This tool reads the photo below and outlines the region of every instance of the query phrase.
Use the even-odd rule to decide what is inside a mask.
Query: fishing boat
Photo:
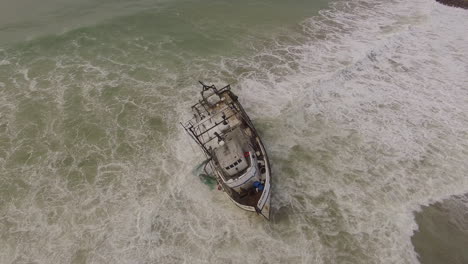
[[[200,100],[192,106],[193,118],[182,124],[184,128],[193,139],[201,148],[207,159],[204,169],[207,174],[215,177],[218,183],[218,189],[223,190],[234,204],[245,210],[255,212],[269,220],[270,216],[271,184],[271,173],[269,160],[263,144],[252,122],[229,85],[218,90],[214,85],[209,86],[200,81],[203,87]]]

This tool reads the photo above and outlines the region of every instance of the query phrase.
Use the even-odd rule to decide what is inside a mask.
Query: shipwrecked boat
[[[201,148],[206,156],[208,161],[204,168],[206,173],[214,176],[217,180],[219,188],[225,192],[234,204],[243,209],[263,215],[266,219],[270,219],[271,181],[271,173],[269,160],[263,144],[253,124],[229,85],[218,90],[214,85],[208,86],[201,82],[203,88],[200,101],[192,106],[193,118],[181,125]]]

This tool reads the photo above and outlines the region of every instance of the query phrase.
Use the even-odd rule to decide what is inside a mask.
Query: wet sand
[[[448,6],[458,7],[466,9],[468,9],[468,0],[435,0],[438,2]]]
[[[460,196],[454,196],[448,199],[433,204],[428,206],[424,206],[421,211],[416,213],[415,217],[419,228],[414,234],[412,238],[412,242],[418,255],[418,258],[422,264],[440,264],[444,263],[461,264],[468,263],[468,251],[465,249],[468,244],[468,194]]]

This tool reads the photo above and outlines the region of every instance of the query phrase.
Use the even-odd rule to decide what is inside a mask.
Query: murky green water
[[[336,1],[160,1],[48,1],[38,4],[24,0],[19,2],[7,1],[0,5],[0,156],[0,263],[411,263],[419,261],[410,238],[417,227],[413,214],[420,204],[468,191],[466,160],[468,156],[466,68],[468,50],[464,24],[466,13],[426,1]],[[198,80],[220,85],[231,83],[263,136],[273,163],[274,183],[272,222],[238,209],[221,193],[206,186],[192,172],[204,158],[178,124],[189,117],[189,108],[199,91]]]

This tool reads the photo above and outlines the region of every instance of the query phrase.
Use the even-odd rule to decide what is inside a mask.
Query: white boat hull
[[[245,210],[249,211],[256,212],[264,217],[269,220],[270,219],[271,205],[271,181],[270,166],[268,158],[265,158],[265,184],[263,192],[255,208],[254,206],[249,206],[241,204],[236,201],[230,196],[229,197],[231,201],[239,207]],[[257,142],[258,142],[262,152],[266,154],[264,147],[261,141],[257,137]]]
[[[194,117],[183,125],[186,130],[202,149],[210,162],[211,171],[216,175],[218,182],[231,200],[239,207],[245,210],[256,212],[269,220],[271,208],[271,170],[267,154],[259,136],[256,131],[252,122],[234,94],[230,90],[230,85],[226,86],[219,90],[213,85],[209,86],[203,84],[202,99],[192,107]]]

